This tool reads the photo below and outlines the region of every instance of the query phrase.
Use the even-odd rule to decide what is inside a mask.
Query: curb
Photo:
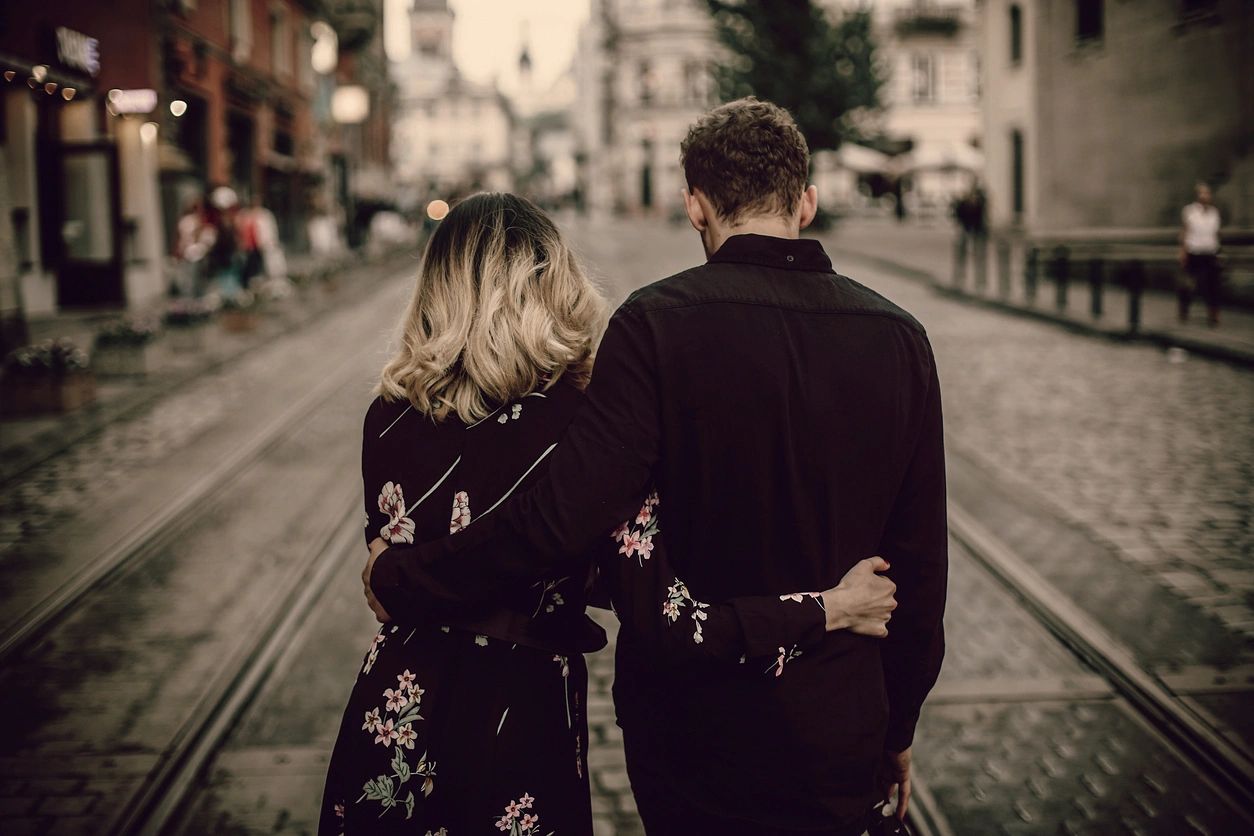
[[[0,449],[0,487],[10,483],[40,464],[116,422],[137,416],[157,403],[165,396],[208,374],[223,368],[261,347],[313,324],[337,308],[336,298],[325,299],[299,319],[279,320],[276,328],[226,354],[210,359],[192,368],[165,376],[150,376],[132,390],[107,401],[100,401],[70,414],[29,440]],[[378,270],[378,275],[368,276],[358,290],[368,290],[384,280],[403,259],[413,255],[414,248],[406,247],[364,263],[349,263],[342,265],[343,273]]]
[[[1075,333],[1125,343],[1146,343],[1166,349],[1180,348],[1199,356],[1245,368],[1254,368],[1254,352],[1246,351],[1153,330],[1135,332],[1104,328],[1042,309],[1031,308],[989,297],[976,295],[944,284],[934,273],[909,266],[888,258],[836,246],[834,249],[851,258],[892,272],[902,277],[928,285],[937,294],[988,309],[1058,326]]]

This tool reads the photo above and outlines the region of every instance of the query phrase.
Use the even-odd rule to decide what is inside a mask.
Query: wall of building
[[[1037,126],[1037,69],[1038,57],[1036,0],[982,0],[979,24],[979,41],[983,67],[982,102],[983,135],[982,144],[985,156],[984,176],[990,225],[999,229],[1037,226],[1041,190],[1039,165],[1041,142]],[[1014,163],[1013,137],[1016,132],[1021,138],[1024,155],[1022,166],[1023,208],[1016,212],[1013,195]],[[1012,47],[1012,8],[1019,10],[1019,56],[1015,58]]]

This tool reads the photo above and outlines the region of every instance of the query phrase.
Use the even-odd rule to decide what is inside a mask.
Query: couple
[[[386,367],[363,428],[367,600],[381,623],[352,692],[328,771],[319,832],[361,834],[585,836],[592,832],[588,771],[587,672],[582,655],[605,646],[605,634],[583,611],[603,595],[620,621],[613,695],[637,807],[649,834],[862,834],[873,802],[892,794],[903,817],[909,799],[911,743],[919,710],[942,664],[947,546],[941,412],[935,364],[925,332],[905,311],[834,270],[818,242],[798,238],[818,207],[806,143],[789,114],[772,104],[746,98],[717,108],[694,124],[682,146],[687,211],[709,261],[637,291],[613,314],[592,360],[603,304],[549,219],[527,200],[481,193],[456,205],[429,240],[398,351]]]

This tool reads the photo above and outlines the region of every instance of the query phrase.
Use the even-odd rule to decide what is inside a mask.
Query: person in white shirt
[[[1182,215],[1180,262],[1184,271],[1178,283],[1178,311],[1180,323],[1186,322],[1194,293],[1200,293],[1208,308],[1208,324],[1213,327],[1219,325],[1219,299],[1222,279],[1219,262],[1221,217],[1218,208],[1214,206],[1211,188],[1203,182],[1196,185],[1196,200],[1183,208]]]

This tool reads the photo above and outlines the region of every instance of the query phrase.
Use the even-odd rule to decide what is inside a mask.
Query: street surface
[[[0,626],[8,629],[28,608],[254,434],[313,390],[326,392],[185,526],[88,594],[0,671],[0,833],[108,833],[258,630],[302,565],[331,536],[328,528],[357,498],[360,421],[395,318],[411,289],[403,272],[340,310],[169,396],[147,413],[85,440],[0,491]],[[1254,374],[1212,361],[1171,362],[1162,350],[1093,339],[941,297],[922,285],[829,247],[837,269],[868,284],[911,311],[929,330],[941,369],[952,500],[1234,746],[1248,754],[1254,731],[1248,708],[1254,685]],[[1250,832],[1220,788],[1203,778],[1102,676],[1073,653],[963,544],[955,540],[947,624],[949,656],[915,743],[921,802],[933,811],[936,832],[959,834],[1232,834]],[[347,556],[202,774],[173,829],[186,834],[312,833],[326,760],[352,680],[375,629],[357,580],[364,552]],[[703,260],[698,238],[685,225],[564,219],[564,229],[614,305],[637,287]],[[613,656],[607,650],[589,659],[592,775],[597,836],[639,833],[609,695]]]

